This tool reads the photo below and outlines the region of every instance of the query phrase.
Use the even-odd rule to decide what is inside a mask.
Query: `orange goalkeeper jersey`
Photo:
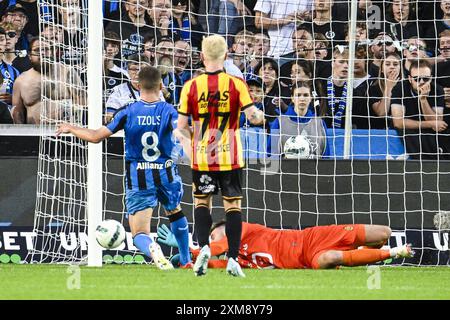
[[[252,268],[281,268],[286,269],[305,268],[302,255],[303,249],[303,231],[295,230],[277,230],[265,227],[258,224],[253,224],[242,222],[242,231],[241,244],[239,252],[239,262],[243,267]],[[227,238],[225,237],[219,241],[210,243],[212,256],[219,255],[227,251],[228,247]]]
[[[239,130],[240,112],[254,104],[246,84],[242,79],[231,76],[222,71],[212,73],[206,73],[187,82],[182,89],[178,113],[187,116],[192,116],[193,128],[191,167],[197,171],[228,171],[241,168],[245,165],[243,156],[242,145]]]
[[[328,250],[350,250],[355,249],[359,246],[364,244],[365,240],[365,226],[360,224],[350,225],[339,225],[319,226],[307,228],[303,230],[279,230],[268,228],[258,224],[252,224],[243,222],[242,226],[241,245],[239,251],[239,262],[241,266],[248,268],[279,268],[284,269],[317,268],[317,258],[324,252]],[[220,241],[210,242],[211,256],[218,256],[228,251],[228,245],[227,238],[223,237]],[[210,260],[210,267],[225,267],[227,261],[221,260]],[[197,250],[194,254],[199,254]]]

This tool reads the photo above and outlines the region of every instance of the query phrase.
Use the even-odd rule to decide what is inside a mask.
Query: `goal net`
[[[264,110],[269,123],[263,127],[253,127],[242,120],[241,133],[247,165],[244,171],[244,196],[242,208],[244,220],[276,228],[302,229],[316,225],[361,223],[388,225],[394,231],[387,245],[395,246],[410,242],[417,253],[413,259],[388,261],[384,264],[421,265],[449,265],[449,241],[450,177],[448,124],[450,63],[450,1],[365,1],[291,0],[225,1],[153,0],[103,1],[103,39],[87,40],[87,0],[38,0],[39,5],[48,8],[40,17],[41,41],[46,49],[40,51],[42,70],[48,73],[42,80],[42,130],[47,132],[62,120],[87,127],[87,88],[87,46],[103,46],[103,113],[105,122],[119,108],[140,97],[134,81],[139,68],[147,64],[157,66],[162,74],[164,99],[177,106],[182,85],[192,77],[204,72],[199,56],[203,36],[218,33],[225,37],[230,48],[225,67],[226,72],[246,79],[257,106]],[[40,147],[34,249],[28,257],[34,262],[85,262],[87,254],[87,145],[70,135],[59,138],[43,134]],[[128,226],[124,213],[125,166],[123,158],[123,138],[118,134],[103,144],[102,218],[119,220]],[[103,253],[104,262],[143,262],[142,255],[134,248],[130,234],[119,251]],[[179,168],[185,186],[182,206],[193,233],[194,225],[190,168],[181,162]],[[169,223],[159,206],[153,214],[152,226]],[[224,218],[223,208],[218,197],[213,204],[213,221]]]

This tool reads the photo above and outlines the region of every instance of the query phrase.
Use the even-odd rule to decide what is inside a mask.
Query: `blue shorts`
[[[183,194],[183,187],[181,177],[175,174],[171,183],[162,184],[158,186],[151,187],[146,190],[126,190],[126,196],[125,196],[127,212],[127,217],[134,214],[138,211],[141,211],[150,208],[155,208],[159,201],[166,211],[171,211],[177,208],[181,201]]]

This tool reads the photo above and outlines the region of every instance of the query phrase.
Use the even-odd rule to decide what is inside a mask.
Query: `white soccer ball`
[[[308,159],[312,157],[312,150],[313,152],[312,144],[309,138],[303,135],[291,136],[285,143],[284,146],[284,153],[286,158],[291,159]]]
[[[103,247],[107,249],[114,249],[121,245],[125,239],[126,235],[125,229],[122,224],[115,220],[103,220],[97,227],[95,233],[97,242]]]

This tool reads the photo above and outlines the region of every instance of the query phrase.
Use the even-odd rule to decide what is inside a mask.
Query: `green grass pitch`
[[[233,278],[227,275],[224,270],[210,269],[205,277],[195,277],[192,270],[183,270],[161,271],[150,265],[107,265],[101,268],[79,267],[79,282],[70,277],[77,273],[70,273],[66,265],[23,265],[5,264],[0,266],[0,299],[122,299],[180,300],[199,299],[199,300],[220,299],[230,300],[251,299],[273,300],[280,299],[433,299],[450,299],[450,267],[380,267],[380,274],[369,273],[367,268],[344,268],[337,270],[245,270],[247,278]],[[379,277],[379,289],[368,289],[368,282],[376,285],[377,281],[373,276]],[[68,289],[68,282],[75,286],[79,283],[80,289]]]

